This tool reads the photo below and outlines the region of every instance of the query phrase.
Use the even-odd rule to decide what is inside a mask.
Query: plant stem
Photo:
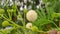
[[[23,24],[25,29],[25,10],[27,9],[24,9],[24,23]]]
[[[22,26],[15,24],[16,23],[8,19],[3,16],[0,17],[3,17],[5,19],[18,27],[22,27]]]
[[[8,11],[9,18],[11,21],[11,15]]]
[[[17,8],[18,14],[19,15],[20,15],[21,19],[22,17],[19,10]],[[25,21],[21,20],[22,24],[24,24],[24,22]]]
[[[57,28],[59,27],[52,21],[52,22],[56,27]]]

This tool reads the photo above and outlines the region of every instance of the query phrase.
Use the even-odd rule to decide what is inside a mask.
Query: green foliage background
[[[42,31],[45,31],[46,32],[53,29],[57,29],[59,32],[60,26],[59,28],[58,23],[60,19],[60,3],[59,5],[60,1],[60,0],[43,0],[43,2],[45,5],[45,9],[42,8],[44,7],[42,7],[38,9],[37,9],[33,7],[31,8],[36,10],[34,11],[36,11],[38,15],[38,19],[34,22],[32,23],[34,27],[35,25],[36,27],[36,30],[39,30],[37,31],[36,32],[31,30],[32,29],[26,29],[25,25],[26,26],[27,19],[26,21],[26,14],[28,11],[28,9],[24,9],[22,13],[24,14],[21,14],[21,11],[18,9],[16,4],[11,5],[13,6],[8,6],[8,3],[4,3],[7,5],[5,6],[0,5],[0,34],[25,34],[23,33],[30,34],[38,34]],[[6,21],[5,20],[9,22],[11,24],[8,26],[4,27],[2,26],[2,22]],[[21,19],[22,18],[24,20],[17,20],[17,17],[19,14]],[[50,29],[49,27],[48,29],[46,25],[51,25]],[[12,27],[13,28],[9,29],[8,28]],[[33,6],[35,5],[30,4]],[[35,1],[37,0],[32,0]],[[2,9],[4,10],[1,10]],[[3,11],[5,12],[2,12]],[[5,24],[4,23],[4,25],[5,25]],[[7,28],[8,29],[6,29],[6,28]],[[34,29],[35,29],[35,28],[34,28]]]

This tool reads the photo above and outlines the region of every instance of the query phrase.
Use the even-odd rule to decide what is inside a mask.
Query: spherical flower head
[[[32,22],[36,20],[37,19],[37,15],[36,11],[32,10],[31,10],[27,12],[26,16],[27,20]]]
[[[9,22],[7,21],[3,21],[2,24],[3,27],[5,27],[9,25]]]
[[[27,29],[31,29],[32,25],[32,23],[27,23],[26,26]]]

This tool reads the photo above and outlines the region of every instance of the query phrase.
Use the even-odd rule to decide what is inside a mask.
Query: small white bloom
[[[38,10],[40,8],[38,4],[37,6],[36,6]]]
[[[12,32],[13,28],[14,27],[7,27],[2,31],[6,32],[5,31],[8,33],[10,33],[11,30]]]
[[[4,4],[4,0],[2,0],[1,3],[2,6]]]
[[[30,29],[32,27],[32,23],[27,23],[26,26],[26,28]]]
[[[23,11],[23,7],[21,5],[20,10]]]
[[[33,1],[30,2],[33,4]]]
[[[50,2],[47,2],[47,5],[50,5]]]
[[[9,30],[7,29],[12,29],[12,27],[7,27],[4,29]]]
[[[24,3],[27,3],[27,0],[24,0]]]
[[[12,2],[12,0],[9,1]]]
[[[24,5],[24,9],[27,9],[27,5]]]
[[[13,4],[13,2],[10,2],[10,6],[14,5]]]
[[[27,12],[26,16],[27,20],[32,22],[36,20],[37,19],[37,15],[36,11],[32,10],[31,10]]]
[[[31,0],[27,0],[30,2],[31,2]]]
[[[29,10],[33,8],[32,7],[30,4],[28,7]]]
[[[20,6],[20,2],[17,2],[17,5]]]

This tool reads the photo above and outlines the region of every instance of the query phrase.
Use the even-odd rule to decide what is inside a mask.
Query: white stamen
[[[27,7],[28,6],[24,5],[24,9],[27,9]]]
[[[18,2],[17,5],[20,6],[20,2]]]
[[[40,8],[38,4],[37,7],[38,10]]]
[[[20,7],[21,12],[23,9],[23,7]]]

